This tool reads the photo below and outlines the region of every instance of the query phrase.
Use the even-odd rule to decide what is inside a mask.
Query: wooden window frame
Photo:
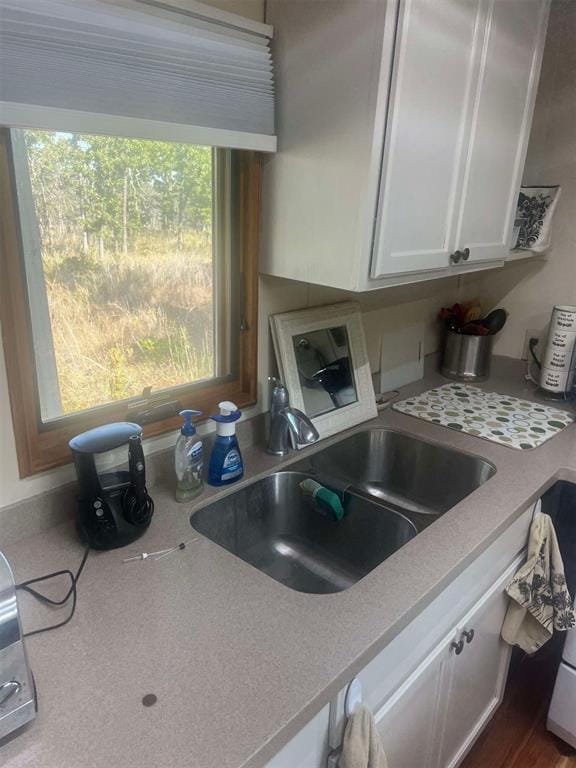
[[[0,132],[0,319],[12,418],[20,477],[26,477],[67,464],[72,459],[68,443],[73,436],[104,423],[126,420],[130,400],[125,400],[67,416],[52,423],[42,423],[36,372],[27,286],[23,266],[20,224],[11,157],[9,130],[2,128]],[[242,409],[257,402],[258,286],[258,258],[261,200],[261,157],[258,153],[245,151],[238,158],[238,190],[240,219],[238,223],[239,286],[232,286],[232,290],[238,289],[241,303],[240,355],[237,374],[224,382],[193,383],[193,391],[186,392],[184,388],[169,390],[184,408],[195,408],[207,415],[216,412],[218,403],[223,400],[232,400]],[[177,429],[180,423],[178,415],[144,425],[144,438],[153,437]]]

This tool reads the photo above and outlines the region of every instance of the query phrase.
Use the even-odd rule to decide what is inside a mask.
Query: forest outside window
[[[145,429],[150,435],[174,428],[177,407],[214,408],[219,399],[235,398],[241,406],[255,401],[256,286],[256,239],[259,203],[259,163],[255,153],[173,142],[59,131],[8,129],[3,130],[2,271],[4,344],[21,474],[25,475],[68,461],[68,437],[97,424],[133,417],[139,411],[158,414]]]

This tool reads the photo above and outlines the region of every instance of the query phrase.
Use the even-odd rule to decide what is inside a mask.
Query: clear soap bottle
[[[183,417],[184,421],[175,447],[176,501],[181,502],[186,502],[191,500],[201,493],[203,486],[203,442],[197,434],[192,419],[201,415],[203,412],[192,410],[182,410],[179,415]]]

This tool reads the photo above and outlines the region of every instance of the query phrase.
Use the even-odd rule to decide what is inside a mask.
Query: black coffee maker
[[[155,506],[146,489],[144,456],[142,446],[142,428],[135,423],[121,422],[105,425],[85,432],[72,439],[69,444],[73,454],[79,486],[77,526],[81,539],[95,549],[105,550],[124,546],[139,538],[149,526]],[[116,449],[124,445],[128,445],[128,470],[120,470],[99,474],[96,468],[95,455]]]

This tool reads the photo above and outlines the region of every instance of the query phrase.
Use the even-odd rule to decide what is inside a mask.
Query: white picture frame
[[[351,403],[310,418],[318,431],[321,439],[376,417],[377,413],[376,402],[359,305],[355,302],[344,302],[336,304],[272,315],[269,320],[280,377],[289,392],[291,405],[306,413],[306,408],[294,348],[293,337],[321,330],[344,326],[346,329],[352,370],[357,399]]]

